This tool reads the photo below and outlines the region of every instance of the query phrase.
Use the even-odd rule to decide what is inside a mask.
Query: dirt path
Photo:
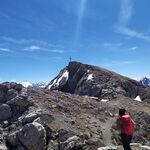
[[[110,118],[106,121],[107,122],[102,124],[102,128],[104,143],[105,145],[110,146],[114,145],[112,142],[111,135],[112,137],[111,128],[115,121],[115,118]]]

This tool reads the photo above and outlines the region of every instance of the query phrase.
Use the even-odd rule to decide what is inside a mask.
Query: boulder
[[[45,150],[46,148],[46,132],[43,126],[40,124],[36,122],[31,123],[27,124],[20,130],[20,132],[18,134],[19,141],[23,144],[22,145],[26,147],[27,149],[32,150]]]
[[[73,136],[73,137],[68,138],[66,141],[60,144],[60,149],[67,150],[71,150],[75,149],[78,150],[82,149],[82,148],[84,144],[81,143],[81,139],[77,136]]]
[[[33,122],[38,116],[36,113],[31,113],[27,115],[21,120],[22,124],[25,124]]]
[[[23,94],[20,94],[18,95],[14,98],[7,102],[7,104],[9,104],[14,114],[15,113],[16,114],[17,113],[21,113],[25,111],[31,104],[32,106],[32,102],[31,99],[29,99],[27,95]]]
[[[23,85],[21,84],[16,84],[14,87],[15,90],[18,91],[19,94],[20,92],[23,88]]]
[[[7,101],[8,101],[16,97],[18,93],[15,89],[9,89],[7,92]]]
[[[64,129],[59,129],[58,132],[58,139],[60,142],[64,142],[70,137],[75,135],[76,134],[72,131],[68,131]]]
[[[0,104],[0,121],[3,121],[8,119],[12,116],[12,112],[10,106],[6,104],[2,104],[1,106]]]
[[[6,85],[0,84],[0,103],[4,103],[6,100],[6,96],[8,89]]]
[[[7,148],[5,144],[1,142],[0,143],[0,150],[7,150]]]
[[[28,150],[23,146],[19,146],[21,145],[17,146],[17,149],[15,150]]]
[[[16,131],[12,133],[8,135],[7,134],[6,140],[8,146],[9,144],[9,147],[16,147],[18,144],[18,131]]]

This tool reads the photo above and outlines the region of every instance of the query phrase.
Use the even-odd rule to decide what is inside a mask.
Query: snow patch
[[[94,78],[93,75],[94,74],[89,74],[87,78],[87,80],[92,80]]]
[[[48,88],[48,89],[52,89],[50,88],[56,83],[57,79],[56,79],[52,82],[53,83],[49,85]]]
[[[133,100],[137,101],[142,102],[141,98],[139,97],[141,96],[138,96]]]
[[[108,102],[110,100],[106,99],[101,99],[101,102]]]
[[[88,98],[94,99],[97,100],[100,98],[96,97],[88,96],[87,95],[83,97]]]
[[[67,81],[69,77],[69,73],[67,69],[62,75],[62,76],[57,79],[57,78],[52,82],[53,83],[49,85],[48,88],[49,89],[51,89],[52,86],[55,85],[58,87],[61,81],[63,80]]]
[[[69,72],[66,70],[62,75],[57,81],[56,85],[59,86],[61,80],[64,79],[67,81],[69,76]]]

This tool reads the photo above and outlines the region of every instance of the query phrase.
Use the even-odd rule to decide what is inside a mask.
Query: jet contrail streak
[[[76,47],[77,43],[78,42],[81,30],[82,23],[85,11],[86,7],[87,0],[81,0],[79,10],[77,23],[75,32],[74,43],[74,47]]]

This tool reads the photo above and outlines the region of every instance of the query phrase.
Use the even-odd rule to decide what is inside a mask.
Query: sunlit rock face
[[[150,98],[148,94],[150,90],[144,87],[143,85],[136,81],[126,77],[120,75],[114,72],[107,70],[106,69],[94,66],[80,63],[81,62],[73,62],[75,61],[68,63],[68,66],[61,70],[59,74],[50,82],[46,88],[52,90],[59,90],[63,92],[74,93],[74,94],[83,95],[93,96],[95,97],[107,99],[113,99],[117,97],[119,95],[123,95],[128,97],[135,98],[140,95],[141,99],[142,100],[146,99],[145,100],[149,101]]]

